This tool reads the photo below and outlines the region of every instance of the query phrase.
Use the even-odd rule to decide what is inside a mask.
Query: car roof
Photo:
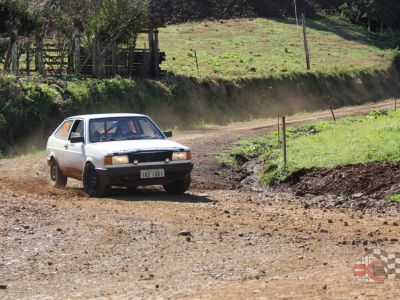
[[[82,119],[86,120],[95,119],[107,118],[111,118],[132,117],[146,117],[146,116],[141,114],[123,113],[113,113],[111,114],[95,114],[83,115],[73,116],[66,119],[66,120],[75,119]]]

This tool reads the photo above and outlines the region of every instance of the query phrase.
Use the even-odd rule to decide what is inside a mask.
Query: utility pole
[[[310,62],[310,57],[308,43],[307,39],[306,24],[305,14],[303,12],[302,14],[302,21],[303,31],[304,41],[304,45],[306,56],[307,70],[309,70],[311,69]]]

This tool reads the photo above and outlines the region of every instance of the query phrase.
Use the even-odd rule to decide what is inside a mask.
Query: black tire
[[[51,179],[54,183],[54,186],[58,188],[65,188],[67,184],[68,178],[62,173],[56,160],[54,159],[52,159],[50,163],[50,175]]]
[[[185,179],[173,182],[174,183],[164,185],[164,188],[168,193],[178,195],[184,194],[189,189],[191,182],[191,177],[189,174]]]
[[[88,163],[85,167],[83,174],[83,184],[85,193],[86,193],[91,197],[101,197],[105,196],[108,192],[110,188],[110,186],[105,184],[104,183],[101,178],[98,174],[94,166],[90,163]]]

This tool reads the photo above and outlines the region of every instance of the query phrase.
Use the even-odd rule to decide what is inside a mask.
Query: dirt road
[[[360,283],[354,278],[353,267],[357,259],[363,257],[365,248],[380,248],[392,253],[400,251],[399,211],[383,214],[353,210],[308,208],[291,194],[264,192],[246,192],[234,188],[231,183],[219,176],[219,168],[214,155],[238,137],[271,130],[275,120],[260,120],[221,127],[180,133],[175,139],[192,147],[196,163],[193,188],[186,196],[173,197],[156,188],[148,188],[131,195],[126,190],[114,190],[107,199],[89,199],[83,193],[80,183],[71,181],[66,190],[57,190],[51,187],[48,177],[48,168],[42,157],[0,161],[0,299],[129,298],[219,298],[223,299],[242,298],[321,298],[394,299],[400,297],[399,280],[388,280],[383,284]],[[391,101],[378,104],[341,109],[335,113],[339,116],[367,112],[375,108],[384,109],[394,106]],[[330,112],[321,112],[313,115],[293,117],[288,120],[293,124],[312,119],[330,118]],[[329,196],[320,196],[320,201],[329,200]]]

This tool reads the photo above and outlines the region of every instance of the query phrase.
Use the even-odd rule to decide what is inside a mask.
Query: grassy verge
[[[400,203],[400,194],[395,194],[390,196],[389,196],[388,200],[391,202],[396,203]]]
[[[305,60],[302,30],[295,25],[294,21],[282,19],[236,19],[224,21],[209,21],[198,23],[189,23],[170,26],[160,31],[160,48],[167,53],[167,61],[163,63],[163,68],[177,74],[195,76],[208,76],[229,78],[234,77],[266,77],[292,73],[305,72]],[[332,18],[327,18],[316,20],[308,20],[308,37],[311,56],[312,71],[329,74],[341,71],[346,72],[361,70],[386,68],[397,51],[388,48],[394,48],[395,38],[391,36],[387,36],[382,39],[377,35],[369,32],[360,27],[341,20]],[[198,53],[199,71],[197,70],[194,50]]]
[[[245,157],[249,159],[258,157],[262,163],[263,167],[259,175],[263,182],[271,184],[284,180],[289,175],[297,170],[317,168],[330,168],[341,165],[363,163],[377,161],[385,162],[400,161],[400,127],[399,123],[400,117],[400,111],[391,111],[384,113],[377,111],[373,111],[366,116],[345,118],[334,122],[311,122],[298,127],[289,127],[288,132],[288,162],[286,166],[283,165],[281,150],[278,143],[277,131],[266,135],[253,137],[240,140],[230,149],[219,156],[220,161],[224,166],[233,167],[237,164],[237,157]]]
[[[11,155],[6,157],[5,159],[16,159],[33,158],[41,158],[46,156],[46,150],[42,150],[44,149],[40,150],[33,150],[29,152],[26,152],[22,154]]]

